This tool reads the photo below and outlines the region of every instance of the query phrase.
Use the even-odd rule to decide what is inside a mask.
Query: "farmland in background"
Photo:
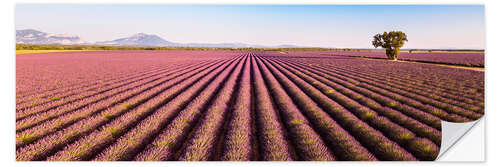
[[[398,59],[401,60],[421,62],[427,63],[442,64],[457,65],[461,66],[478,67],[484,67],[484,52],[464,52],[428,51],[416,51],[410,52],[401,52]],[[371,58],[386,59],[387,57],[384,52],[366,51],[329,51],[324,53],[324,55],[342,56]]]
[[[130,160],[147,161],[182,160],[253,160],[276,161],[301,160],[313,161],[352,160],[433,160],[437,157],[441,143],[441,120],[453,122],[467,122],[479,119],[484,115],[484,72],[439,66],[432,64],[363,59],[351,56],[383,57],[376,52],[306,51],[215,50],[119,50],[115,51],[98,51],[43,53],[16,55],[16,160],[21,161],[45,160],[54,161],[75,161],[84,160],[107,161]],[[424,53],[401,53],[400,59],[413,59],[416,54],[425,61],[466,65],[484,65],[484,55],[452,53],[433,53],[432,57]]]

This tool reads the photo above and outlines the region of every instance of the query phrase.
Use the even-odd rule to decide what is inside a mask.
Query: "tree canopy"
[[[401,31],[392,31],[390,32],[385,32],[382,34],[377,34],[372,38],[374,38],[372,42],[373,46],[376,48],[381,47],[386,49],[386,54],[390,60],[397,60],[400,48],[403,46],[406,41],[408,41],[407,37],[405,33]]]

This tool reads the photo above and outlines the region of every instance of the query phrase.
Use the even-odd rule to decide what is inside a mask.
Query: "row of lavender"
[[[21,54],[16,56],[16,84],[16,97],[21,97],[31,99],[58,97],[46,94],[64,87],[68,90],[77,90],[81,88],[86,88],[95,84],[109,81],[111,79],[116,79],[123,78],[134,75],[140,75],[144,73],[164,68],[165,65],[179,64],[186,63],[186,58],[192,62],[196,62],[230,56],[237,54],[237,52],[211,51],[184,51],[182,50],[168,51],[121,50],[123,51],[93,51],[71,52],[71,54],[63,52],[28,54]]]
[[[25,144],[20,143],[19,150],[30,150],[22,154],[18,154],[18,159],[32,159],[30,160],[44,159],[53,152],[66,146],[81,137],[86,135],[102,126],[101,134],[108,137],[112,137],[124,131],[124,124],[128,123],[128,126],[133,126],[137,118],[143,117],[152,112],[166,101],[174,98],[206,74],[215,68],[220,66],[220,63],[210,65],[206,67],[197,67],[197,69],[187,69],[182,71],[176,72],[177,74],[170,77],[165,77],[161,80],[150,83],[108,99],[99,101],[99,103],[89,104],[83,109],[75,110],[71,111],[65,115],[53,118],[52,122],[47,121],[37,126],[18,133],[17,137],[30,136],[35,136]],[[97,144],[110,141],[104,139],[99,142],[95,142],[94,138],[89,138],[93,144]],[[84,153],[73,154],[73,157],[77,156]],[[113,126],[113,123],[117,123],[121,125]],[[103,125],[108,125],[109,128],[104,128]],[[125,121],[120,120],[125,118]],[[93,132],[98,134],[100,132]]]
[[[475,104],[483,100],[477,96],[461,96],[460,91],[454,93],[454,87],[442,88],[441,82],[451,82],[453,78],[443,81],[432,78],[421,78],[429,83],[415,85],[403,84],[405,80],[398,75],[391,75],[392,79],[380,78],[386,71],[378,71],[372,75],[364,75],[356,71],[334,63],[355,65],[351,61],[343,60],[339,62],[330,59],[300,58],[315,55],[304,55],[296,57],[280,57],[271,53],[224,53],[229,55],[208,58],[204,61],[185,63],[168,63],[167,68],[156,69],[129,80],[119,77],[109,80],[94,92],[83,91],[68,95],[73,85],[49,91],[61,95],[62,99],[45,101],[40,105],[20,107],[16,118],[17,142],[16,159],[21,160],[434,160],[438,154],[441,137],[440,119],[462,122],[473,120],[482,116],[485,107]],[[429,88],[440,90],[439,95],[420,90],[434,90]],[[396,88],[386,87],[388,83],[401,86]],[[459,85],[472,88],[476,86],[465,83]],[[360,69],[360,65],[368,62],[357,62]],[[414,92],[428,93],[423,95]]]

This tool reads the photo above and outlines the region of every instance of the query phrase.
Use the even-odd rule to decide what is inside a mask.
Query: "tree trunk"
[[[393,52],[394,52],[393,55],[393,60],[397,60],[398,58],[399,53],[400,49],[401,48],[395,48]]]
[[[397,60],[397,52],[396,54],[395,49],[391,49],[389,48],[387,49],[386,50],[386,54],[389,60]]]

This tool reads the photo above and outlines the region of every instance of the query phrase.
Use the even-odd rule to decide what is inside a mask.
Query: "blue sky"
[[[409,41],[403,48],[460,48],[483,49],[485,45],[485,29],[484,6],[480,5],[91,5],[17,4],[15,14],[15,29],[25,29],[30,28],[52,33],[58,33],[78,35],[85,41],[97,41],[110,40],[128,36],[140,32],[158,35],[167,40],[174,42],[187,43],[191,42],[206,43],[238,42],[251,44],[272,45],[291,44],[303,46],[353,48],[372,48],[371,44],[372,36],[383,31],[400,30],[407,34]]]

